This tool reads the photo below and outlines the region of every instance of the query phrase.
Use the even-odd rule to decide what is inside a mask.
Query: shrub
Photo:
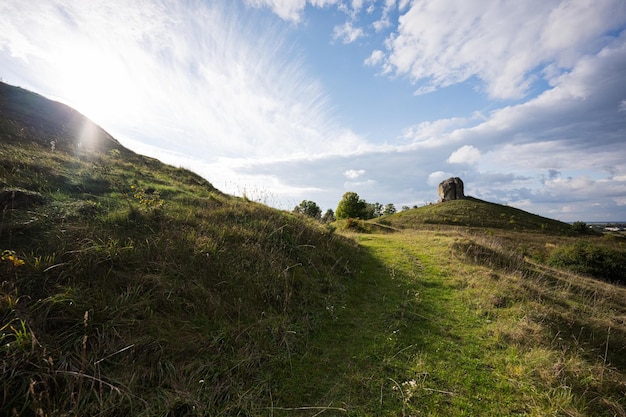
[[[587,274],[609,281],[622,283],[626,283],[626,253],[606,246],[586,241],[582,241],[572,244],[563,246],[555,249],[548,258],[548,265],[565,268],[575,272]]]
[[[363,222],[357,219],[351,218],[347,218],[344,227],[344,229],[352,231],[361,233],[368,232],[368,231]]]
[[[590,230],[588,226],[585,222],[579,221],[577,221],[571,224],[572,229],[575,233],[584,234],[589,233]]]

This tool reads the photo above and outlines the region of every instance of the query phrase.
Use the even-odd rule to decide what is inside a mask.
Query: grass
[[[2,247],[10,251],[3,257],[0,302],[2,349],[2,414],[54,414],[147,415],[230,414],[252,409],[266,389],[265,375],[274,363],[281,367],[293,348],[304,341],[328,303],[341,294],[356,244],[317,225],[262,205],[224,195],[195,175],[134,154],[130,157],[111,152],[86,156],[54,150],[37,144],[22,146],[8,142],[0,151],[3,188],[12,190],[4,207],[0,236]],[[29,175],[34,169],[46,175]]]
[[[86,149],[75,142],[84,120],[66,107],[57,108],[40,98],[2,86],[0,97],[0,210],[0,415],[275,416],[410,416],[421,415],[626,416],[626,288],[549,264],[552,255],[581,241],[623,253],[624,241],[617,237],[576,236],[568,226],[513,209],[471,199],[408,211],[371,222],[338,222],[330,227],[250,201],[225,195],[197,175],[133,153],[100,132],[100,144]]]
[[[626,330],[623,318],[626,290],[588,278],[548,270],[519,256],[492,237],[487,239],[443,228],[439,230],[406,231],[395,234],[358,235],[354,236],[367,251],[343,304],[333,308],[334,315],[302,352],[293,355],[289,369],[273,396],[278,405],[273,415],[292,415],[297,404],[315,405],[317,412],[326,406],[335,408],[335,415],[533,415],[624,415],[624,381],[626,366],[623,360]],[[478,257],[468,253],[463,243],[469,240],[476,245],[490,246],[493,251],[481,251]],[[315,415],[314,411],[301,411],[299,415]],[[503,257],[512,259],[502,264]]]
[[[442,224],[454,226],[489,228],[502,229],[512,231],[527,231],[557,234],[572,233],[571,225],[555,220],[532,214],[513,207],[492,203],[471,197],[460,200],[454,200],[443,203],[432,204],[409,210],[404,211],[378,219],[377,223],[398,228],[413,228],[431,224]]]

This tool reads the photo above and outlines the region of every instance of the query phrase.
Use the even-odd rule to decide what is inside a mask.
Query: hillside
[[[406,211],[343,230],[340,223],[326,227],[312,220],[224,194],[196,174],[132,152],[74,110],[22,89],[0,84],[0,321],[0,416],[372,416],[457,415],[504,416],[626,416],[626,287],[599,280],[597,272],[609,271],[606,281],[623,277],[626,242],[614,236],[572,235],[570,226],[504,206],[470,199]],[[598,268],[573,272],[569,260],[588,256]]]
[[[468,197],[467,198],[429,205],[400,212],[377,220],[379,223],[398,228],[410,228],[430,224],[435,224],[472,227],[493,228],[518,231],[536,231],[544,233],[571,233],[571,226],[566,223],[540,216],[515,208],[485,201],[476,198]]]
[[[188,415],[194,408],[198,414],[231,413],[252,407],[267,387],[263,382],[272,368],[282,367],[291,351],[303,343],[329,303],[341,296],[357,249],[355,244],[297,216],[218,192],[209,182],[192,173],[131,152],[74,110],[21,89],[0,85],[0,201],[3,210],[0,225],[0,250],[4,251],[0,265],[0,309],[1,371],[0,415],[38,415],[40,409],[47,415]]]

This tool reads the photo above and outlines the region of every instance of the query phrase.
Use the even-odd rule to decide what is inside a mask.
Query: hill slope
[[[235,414],[258,406],[260,397],[265,398],[267,371],[284,365],[291,351],[304,342],[329,303],[341,296],[357,249],[355,244],[299,217],[218,192],[209,182],[194,174],[133,153],[74,110],[18,88],[0,84],[0,198],[2,217],[0,224],[0,342],[0,415],[172,415]]]
[[[129,153],[130,151],[124,147],[108,133],[72,108],[29,91],[0,82],[0,128],[3,143],[14,143],[19,144],[32,143],[66,152],[79,151],[88,152],[115,149]]]
[[[485,201],[471,197],[467,198],[429,205],[397,213],[377,220],[381,224],[399,228],[410,228],[426,224],[437,224],[461,226],[491,228],[522,231],[535,231],[553,233],[570,233],[572,228],[569,224],[540,216],[515,208]]]

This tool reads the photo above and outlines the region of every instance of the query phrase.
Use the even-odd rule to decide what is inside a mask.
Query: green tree
[[[321,209],[315,202],[308,200],[303,200],[299,205],[294,208],[293,212],[305,215],[313,218],[319,220],[321,219]]]
[[[384,210],[384,214],[386,215],[390,215],[396,213],[397,210],[396,209],[394,204],[393,203],[389,203],[385,205]]]
[[[359,197],[357,193],[353,192],[346,192],[339,203],[335,213],[338,219],[353,218],[365,218],[366,216],[367,203]]]
[[[382,216],[384,210],[384,206],[378,202],[374,203],[366,203],[366,207],[364,217],[362,218],[366,219],[370,219]]]
[[[579,221],[575,221],[571,226],[573,231],[580,234],[585,234],[590,232],[590,230],[588,226],[585,222]]]
[[[325,223],[330,223],[335,221],[336,220],[334,211],[333,210],[329,208],[324,214],[321,219],[322,222]]]

